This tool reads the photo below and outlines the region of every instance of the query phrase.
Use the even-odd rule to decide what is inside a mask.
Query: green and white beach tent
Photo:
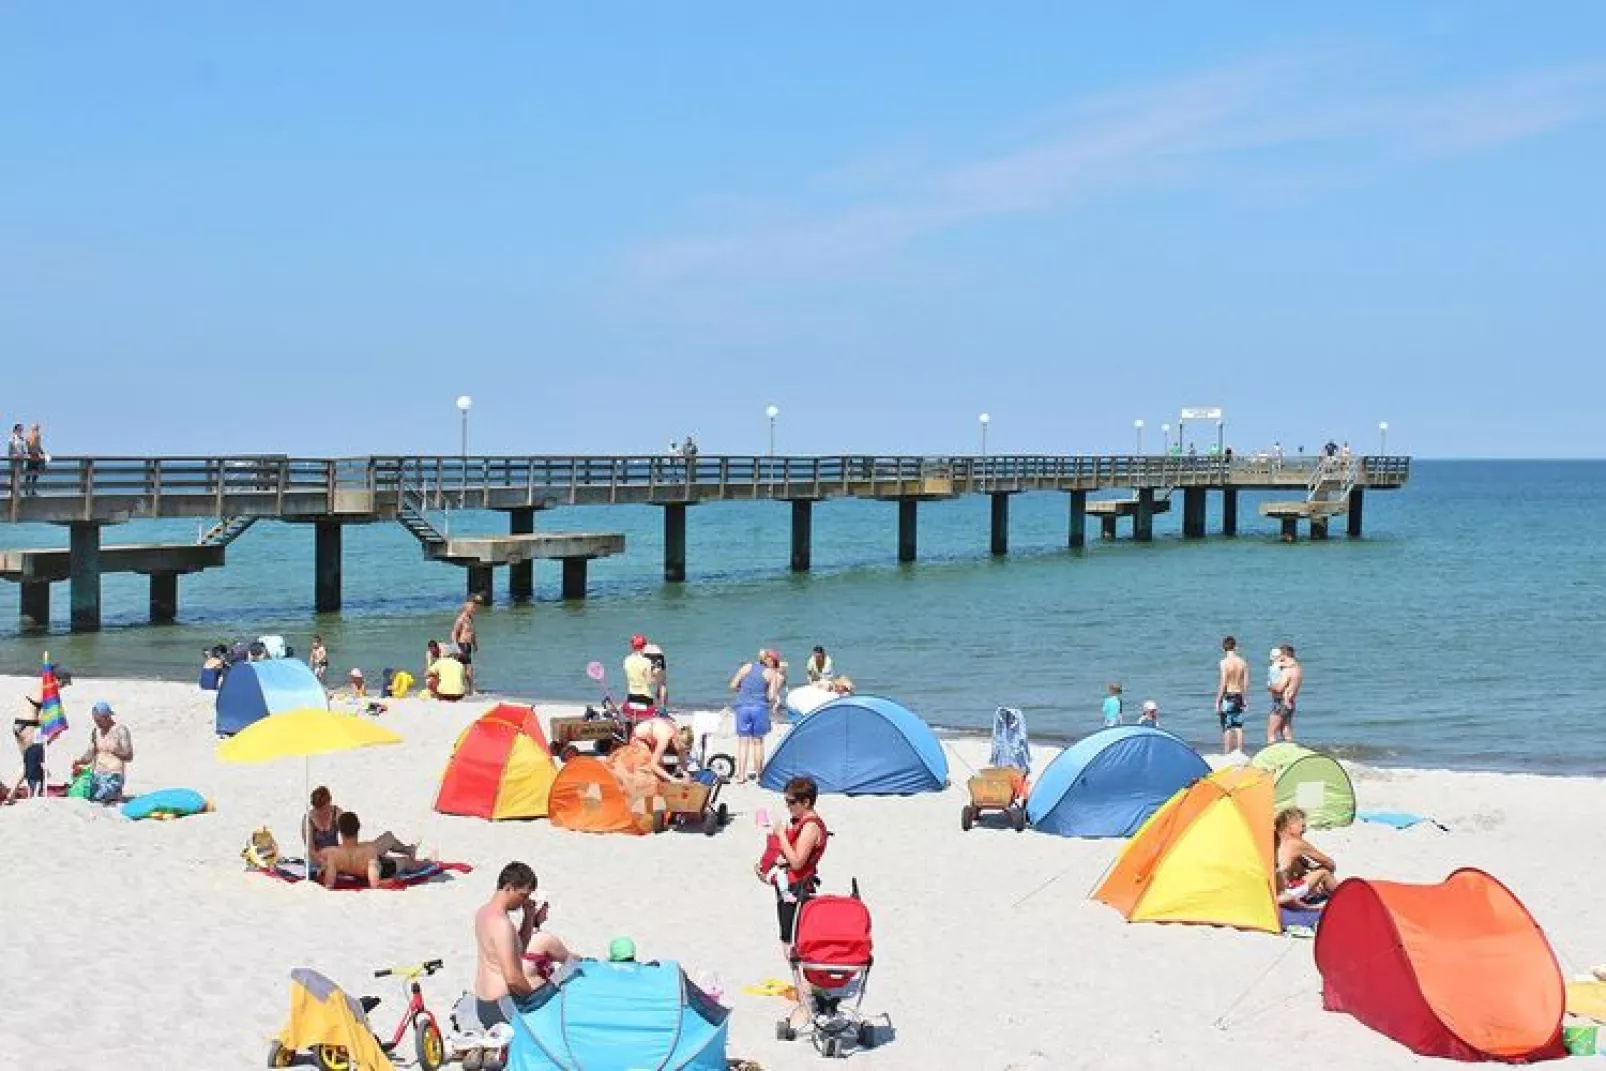
[[[1291,742],[1283,742],[1264,747],[1252,759],[1254,766],[1272,775],[1275,783],[1275,806],[1278,811],[1294,806],[1305,812],[1308,825],[1313,828],[1332,828],[1350,825],[1355,820],[1356,806],[1354,789],[1349,776],[1338,761],[1327,755]]]

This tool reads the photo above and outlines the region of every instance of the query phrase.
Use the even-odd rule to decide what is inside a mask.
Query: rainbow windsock
[[[46,655],[42,665],[41,678],[41,702],[39,710],[39,732],[44,742],[49,743],[67,730],[68,726],[60,696],[60,690],[53,665]]]

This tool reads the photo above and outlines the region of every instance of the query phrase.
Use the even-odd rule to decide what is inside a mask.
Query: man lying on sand
[[[474,922],[477,956],[474,985],[477,1015],[484,1029],[507,1021],[498,1003],[502,996],[522,997],[545,985],[553,969],[576,958],[558,937],[539,931],[548,914],[548,904],[534,896],[538,878],[529,866],[517,861],[508,863],[498,875],[497,887],[488,902],[477,909]],[[520,913],[516,928],[512,917],[514,912]]]
[[[385,881],[410,875],[428,865],[428,860],[418,860],[415,846],[405,844],[388,831],[371,841],[360,841],[360,819],[354,811],[343,811],[338,817],[339,844],[317,853],[321,868],[320,881],[327,888],[334,888],[339,876],[343,875],[367,882],[370,887],[377,888]]]

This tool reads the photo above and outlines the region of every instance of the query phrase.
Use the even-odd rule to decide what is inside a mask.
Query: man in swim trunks
[[[405,844],[388,831],[371,841],[361,841],[360,836],[361,821],[354,811],[342,811],[338,819],[339,843],[318,853],[321,870],[320,881],[327,888],[334,888],[341,874],[364,882],[375,889],[387,881],[414,873],[428,863],[417,858],[416,846]]]
[[[1223,736],[1223,753],[1229,755],[1243,750],[1243,715],[1246,709],[1245,696],[1248,689],[1249,671],[1246,660],[1237,652],[1235,636],[1225,636],[1222,641],[1223,658],[1219,661],[1218,686],[1215,703]]]
[[[500,871],[496,888],[488,902],[476,911],[474,922],[477,960],[473,988],[478,1018],[485,1029],[507,1021],[498,1003],[503,996],[523,997],[546,984],[552,968],[575,958],[559,938],[539,931],[548,914],[548,904],[533,897],[538,881],[532,869],[522,862],[511,862]],[[520,913],[517,927],[512,918],[514,912]]]
[[[1277,690],[1273,691],[1273,705],[1268,724],[1268,744],[1280,741],[1294,742],[1293,725],[1297,703],[1303,680],[1302,667],[1296,659],[1294,647],[1285,643],[1280,648],[1280,658],[1277,664],[1280,672]]]
[[[465,668],[465,677],[467,694],[472,694],[475,689],[473,663],[473,657],[477,650],[477,634],[475,626],[475,618],[478,604],[476,598],[469,598],[463,605],[451,631],[450,640],[457,647],[459,660]]]

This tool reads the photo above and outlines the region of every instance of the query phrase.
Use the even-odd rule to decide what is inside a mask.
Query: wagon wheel
[[[1017,806],[1010,809],[1011,824],[1016,832],[1020,832],[1024,830],[1026,825],[1026,813],[1023,806]]]
[[[729,781],[735,776],[735,762],[732,756],[722,753],[717,753],[707,759],[706,767],[724,781]]]
[[[711,810],[704,816],[703,823],[703,831],[706,836],[712,837],[720,830],[722,823],[720,816],[717,811]]]
[[[580,754],[579,748],[573,743],[567,743],[559,751],[559,759],[563,762],[569,762]]]
[[[667,829],[668,821],[668,815],[666,811],[653,811],[652,828],[655,834],[663,833]]]
[[[976,809],[972,806],[967,804],[962,808],[961,815],[961,824],[962,830],[967,832],[971,829],[976,817]]]

